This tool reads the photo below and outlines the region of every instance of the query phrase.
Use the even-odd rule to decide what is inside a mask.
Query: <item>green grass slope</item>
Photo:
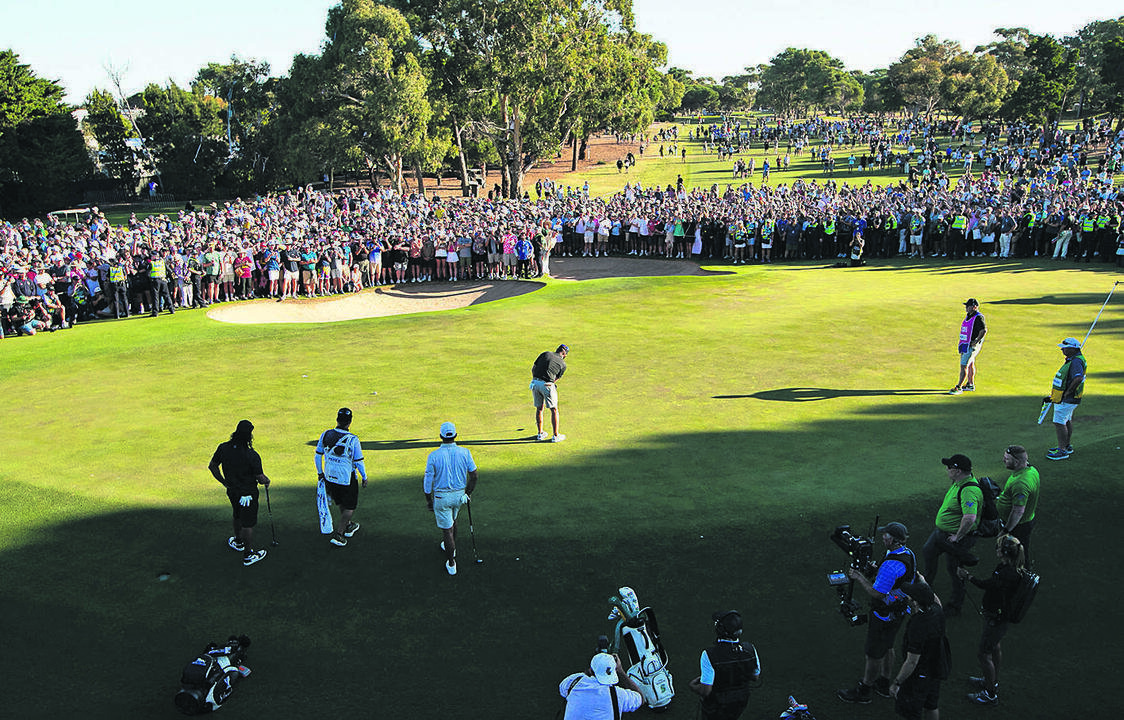
[[[1044,489],[1033,553],[1044,584],[1031,616],[1004,640],[1003,707],[1007,717],[1065,716],[1074,701],[1052,689],[1077,686],[1096,699],[1116,697],[1110,669],[1122,654],[1107,642],[1090,662],[1089,628],[1107,638],[1121,629],[1108,548],[1121,498],[1124,297],[1114,296],[1090,339],[1088,397],[1076,413],[1073,458],[1050,463],[1053,427],[1033,423],[1062,355],[1054,345],[1067,335],[1083,337],[1117,275],[1098,269],[983,260],[945,267],[900,260],[881,268],[747,267],[732,275],[555,283],[529,295],[461,310],[315,326],[232,326],[193,313],[109,323],[0,344],[7,406],[0,429],[0,627],[7,651],[0,658],[11,717],[160,717],[170,715],[181,668],[209,641],[246,632],[254,672],[223,710],[224,717],[551,717],[557,709],[556,684],[588,661],[597,635],[608,630],[606,598],[627,583],[658,612],[679,694],[666,718],[694,718],[696,706],[688,688],[715,609],[739,608],[766,667],[746,717],[774,717],[791,692],[823,718],[892,718],[889,701],[849,708],[833,696],[861,673],[863,630],[846,628],[824,576],[846,559],[826,538],[839,522],[863,530],[876,517],[906,522],[919,552],[947,482],[939,458],[960,451],[975,459],[978,473],[1003,478],[1002,448],[1024,443],[1042,472]],[[211,453],[243,417],[253,420],[271,491],[279,545],[263,563],[246,569],[225,545],[230,515],[222,489],[205,470]],[[481,468],[473,509],[482,566],[465,562],[455,579],[444,574],[436,530],[423,502],[420,479],[440,421],[452,419]],[[312,446],[342,404],[352,407],[372,480],[356,511],[363,528],[346,549],[331,548],[317,533]],[[560,391],[565,444],[535,444],[528,371],[536,354],[563,341],[572,348]],[[961,302],[977,296],[991,328],[979,360],[978,392],[952,398]],[[950,718],[961,715],[963,677],[974,672],[980,620],[970,613],[949,623],[956,665],[942,702]],[[256,544],[269,545],[269,519],[263,510]],[[471,557],[466,523],[462,522],[460,558]]]

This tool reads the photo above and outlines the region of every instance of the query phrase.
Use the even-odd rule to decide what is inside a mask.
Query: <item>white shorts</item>
[[[1078,405],[1077,403],[1054,403],[1053,420],[1054,424],[1064,425],[1068,423],[1072,418],[1074,411]]]
[[[444,530],[452,528],[456,520],[459,510],[466,501],[466,496],[462,490],[457,491],[447,490],[439,490],[434,492],[434,511],[437,527]]]
[[[539,408],[545,407],[548,409],[553,409],[557,407],[558,399],[555,383],[549,383],[545,381],[537,379],[533,379],[530,385],[533,397],[534,407]]]
[[[268,270],[268,279],[271,281],[277,281],[280,277],[280,270]]]
[[[284,279],[288,281],[289,280],[297,280],[299,275],[298,271],[284,270]]]

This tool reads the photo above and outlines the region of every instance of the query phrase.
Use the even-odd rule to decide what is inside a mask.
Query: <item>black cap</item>
[[[343,424],[350,423],[352,416],[352,411],[348,408],[344,407],[339,409],[337,413],[337,422]]]
[[[931,606],[935,600],[935,595],[932,589],[927,583],[921,582],[914,582],[902,586],[900,590],[923,607]]]
[[[972,462],[968,457],[962,454],[955,454],[948,458],[942,458],[941,462],[947,467],[959,469],[966,472],[972,472]]]
[[[908,532],[906,527],[904,524],[896,522],[892,522],[877,529],[879,534],[887,533],[899,541],[904,543],[908,538]]]
[[[236,428],[236,432],[239,434],[247,434],[251,433],[254,429],[254,425],[248,419],[244,419],[239,421]]]
[[[974,306],[978,307],[979,305],[978,301],[974,298],[970,298],[963,303],[966,307],[969,306]]]
[[[741,635],[743,628],[742,616],[735,610],[726,610],[713,613],[712,618],[715,624],[715,631],[718,637],[729,639],[736,639]]]
[[[557,349],[555,353],[567,352],[568,354],[569,348],[566,344],[560,344]]]

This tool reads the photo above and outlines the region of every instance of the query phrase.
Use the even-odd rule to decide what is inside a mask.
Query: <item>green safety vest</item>
[[[1101,215],[1096,218],[1096,225],[1098,229],[1103,229],[1107,227],[1109,220],[1108,216]]]
[[[150,269],[148,274],[150,278],[162,278],[166,276],[165,263],[161,258],[151,261]]]
[[[966,216],[961,215],[957,215],[954,220],[952,224],[952,228],[955,229],[964,230],[966,226],[967,220]]]
[[[1094,230],[1095,226],[1095,219],[1090,216],[1086,216],[1082,218],[1082,231],[1088,232]]]
[[[836,230],[834,220],[832,220],[823,222],[824,233],[827,235],[834,235]]]
[[[113,283],[123,283],[125,279],[124,270],[120,265],[115,265],[110,267],[109,272],[109,280]]]

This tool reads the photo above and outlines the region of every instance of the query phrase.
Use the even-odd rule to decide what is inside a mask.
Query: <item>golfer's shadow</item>
[[[399,439],[391,440],[373,440],[361,441],[361,447],[365,450],[380,451],[422,449],[434,449],[441,444],[440,439],[434,438]],[[527,444],[539,444],[535,434],[523,437],[518,437],[466,440],[457,440],[457,446],[481,446]],[[306,442],[307,446],[314,447],[318,444],[318,440],[311,440]]]
[[[939,395],[947,394],[947,391],[928,389],[886,389],[872,390],[850,389],[802,388],[784,388],[782,389],[768,390],[750,394],[724,395],[713,396],[714,399],[734,399],[751,398],[769,401],[790,402],[805,402],[825,400],[844,397]]]

